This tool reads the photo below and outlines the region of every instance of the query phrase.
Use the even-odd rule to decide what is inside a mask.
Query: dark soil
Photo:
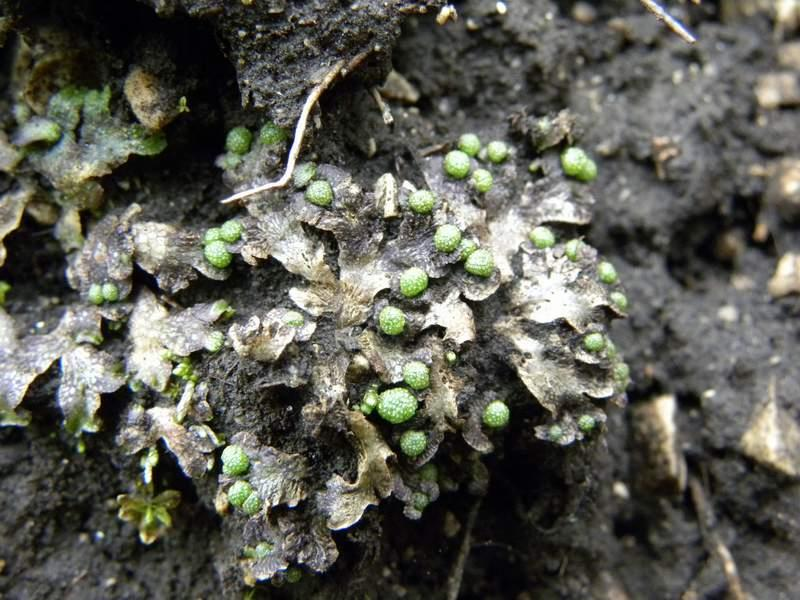
[[[508,138],[533,156],[520,122],[567,108],[578,118],[581,145],[598,158],[600,174],[591,187],[598,201],[586,238],[617,266],[631,302],[630,318],[616,323],[615,338],[632,369],[628,409],[610,409],[605,438],[596,444],[554,450],[545,444],[516,443],[512,428],[501,451],[485,459],[491,476],[488,492],[478,508],[460,598],[725,598],[730,584],[712,541],[722,541],[734,559],[743,590],[753,599],[796,598],[800,559],[800,488],[796,480],[759,465],[743,454],[739,441],[773,382],[778,405],[789,419],[800,420],[800,370],[792,354],[800,333],[797,298],[772,299],[766,289],[778,257],[798,233],[778,218],[765,242],[752,240],[767,182],[750,169],[800,152],[800,122],[796,109],[760,110],[753,92],[758,75],[777,69],[778,46],[768,14],[721,22],[718,6],[710,1],[683,11],[699,41],[691,47],[672,35],[634,1],[595,2],[596,19],[583,25],[572,17],[573,2],[511,1],[506,16],[497,15],[495,2],[476,0],[458,4],[459,21],[438,27],[434,13],[387,18],[381,9],[360,13],[345,3],[326,2],[306,32],[322,49],[317,68],[351,57],[368,44],[380,43],[384,49],[323,96],[320,128],[307,143],[322,160],[360,171],[366,182],[393,168],[405,152],[476,130]],[[192,483],[166,457],[158,472],[160,485],[179,489],[185,497],[169,535],[151,546],[140,545],[134,529],[116,518],[115,495],[129,491],[138,467],[114,446],[114,429],[126,400],[122,393],[105,398],[102,416],[107,429],[88,437],[85,454],[78,454],[62,429],[51,377],[39,378],[23,406],[34,414],[30,427],[0,429],[0,596],[11,599],[68,598],[238,598],[244,593],[236,565],[219,557],[231,549],[225,522],[213,510],[214,482]],[[212,163],[231,124],[255,122],[281,93],[273,119],[290,125],[315,69],[296,60],[298,37],[264,44],[262,60],[242,71],[236,61],[256,48],[236,45],[235,28],[247,25],[240,2],[228,17],[213,10],[215,2],[146,2],[74,2],[0,3],[15,16],[12,27],[25,31],[50,18],[128,61],[143,53],[169,53],[179,77],[194,80],[192,112],[169,129],[170,149],[156,161],[133,160],[108,178],[107,190],[123,179],[147,184],[108,200],[121,207],[136,199],[155,218],[193,224],[222,220],[230,211],[216,203],[229,192]],[[389,500],[355,527],[334,535],[342,556],[329,572],[280,589],[258,588],[256,597],[444,597],[475,499],[467,494],[444,493],[419,521],[407,521],[398,502]],[[6,240],[10,258],[0,276],[15,287],[5,308],[30,327],[52,304],[75,299],[64,278],[64,257],[46,229],[29,220]],[[707,508],[688,489],[666,494],[649,484],[657,475],[643,458],[634,409],[661,393],[676,395],[680,449]],[[388,72],[388,61],[422,93],[415,106],[392,104],[394,128],[385,127],[367,89]],[[227,284],[242,304],[270,302],[267,286],[289,286],[291,276],[272,262],[252,274],[236,271]],[[253,417],[236,404],[216,409],[216,419],[229,424]],[[652,140],[671,137],[678,154],[661,163]],[[240,365],[237,385],[257,385],[262,374],[254,366]],[[222,374],[231,372],[220,356],[204,366],[224,389]],[[205,281],[177,298],[187,304],[218,283]],[[378,151],[367,161],[362,141],[374,137]],[[2,61],[7,72],[15,33],[9,33]],[[253,409],[266,424],[272,413],[267,404]],[[243,110],[237,81],[248,80]],[[286,59],[286,81],[274,79]],[[721,252],[722,242],[733,240],[732,251]]]

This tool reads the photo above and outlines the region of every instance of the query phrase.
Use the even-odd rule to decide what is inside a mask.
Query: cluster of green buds
[[[596,164],[586,153],[583,149],[576,147],[570,147],[563,151],[560,158],[563,171],[567,175],[583,182],[592,182],[597,176],[597,168]]]
[[[228,244],[232,244],[238,242],[241,238],[244,229],[240,222],[236,220],[228,220],[219,227],[210,228],[205,233],[203,239],[205,260],[210,264],[216,268],[221,269],[227,268],[231,263],[234,255],[228,250]]]
[[[455,225],[447,223],[439,226],[436,230],[434,236],[434,245],[437,251],[448,254],[459,251],[459,259],[464,261],[464,269],[470,274],[485,278],[491,277],[495,268],[493,255],[489,251],[478,247],[477,243],[472,240],[467,240],[462,237],[462,233]]]
[[[238,479],[227,490],[228,502],[235,508],[240,510],[250,517],[260,511],[263,505],[263,501],[249,482],[243,479]],[[226,446],[221,455],[222,465],[222,472],[226,475],[233,477],[244,477],[250,469],[250,460],[243,448],[235,444]]]
[[[500,164],[506,161],[510,154],[510,149],[506,143],[498,140],[491,141],[484,148],[479,138],[475,133],[466,133],[460,136],[456,149],[449,152],[445,155],[443,166],[445,174],[452,179],[464,180],[472,173],[470,184],[474,190],[481,194],[485,194],[493,188],[493,175],[487,168],[478,167],[473,170],[473,160],[480,161],[488,166]]]
[[[242,158],[250,152],[253,146],[254,138],[253,132],[245,126],[236,126],[229,130],[226,136],[225,143],[226,155],[222,158],[221,166],[226,169],[234,168],[241,162]],[[287,131],[270,121],[268,121],[259,129],[257,141],[263,146],[271,146],[284,142],[288,137]]]
[[[199,378],[190,359],[187,357],[183,357],[173,369],[172,374],[181,379],[187,382],[198,383]]]
[[[98,306],[107,303],[112,303],[117,302],[120,298],[120,293],[119,288],[114,282],[106,282],[102,284],[94,283],[90,285],[87,295],[89,302]]]
[[[304,199],[311,204],[323,208],[328,208],[332,205],[335,198],[334,190],[329,181],[317,178],[317,165],[313,162],[305,162],[297,165],[294,170],[292,176],[293,186],[298,189],[304,189]]]

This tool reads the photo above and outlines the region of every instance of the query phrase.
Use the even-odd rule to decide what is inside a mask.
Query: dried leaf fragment
[[[83,298],[87,299],[89,288],[94,284],[114,283],[118,287],[120,300],[129,296],[131,288],[130,278],[133,270],[133,262],[134,244],[131,229],[132,222],[141,211],[141,206],[133,204],[121,215],[109,214],[94,226],[80,251],[66,273],[71,286],[80,292]]]
[[[513,351],[509,358],[510,363],[515,367],[521,380],[541,405],[554,414],[558,414],[565,402],[582,398],[584,394],[596,399],[605,399],[614,396],[614,387],[610,375],[602,371],[577,369],[574,364],[574,359],[569,353],[569,347],[558,335],[551,336],[547,348],[540,340],[525,332],[524,322],[506,319],[496,323],[495,330],[511,342]]]
[[[298,508],[271,518],[264,515],[248,520],[243,531],[246,544],[255,545],[263,541],[271,545],[271,551],[265,556],[255,561],[250,570],[254,578],[261,581],[271,579],[288,568],[291,563],[302,564],[317,572],[322,572],[328,569],[338,557],[338,550],[323,517],[317,513],[309,514],[310,509]]]
[[[34,194],[33,188],[29,186],[22,186],[21,188],[7,192],[0,197],[0,267],[4,264],[6,257],[6,251],[3,241],[6,236],[18,227],[26,206],[32,198]]]
[[[740,445],[745,455],[759,463],[773,470],[794,478],[800,476],[800,429],[791,416],[787,414],[778,406],[774,393],[774,384],[771,384],[770,394],[767,400],[758,407],[754,411],[747,429],[740,440]]]
[[[308,464],[305,458],[298,454],[285,453],[273,447],[262,445],[252,433],[240,432],[231,437],[231,444],[236,444],[244,449],[250,461],[250,468],[246,477],[268,509],[283,504],[291,508],[307,497],[308,491],[306,480],[308,476]],[[227,481],[227,476],[222,475],[222,479]]]
[[[178,422],[176,407],[155,407],[145,410],[140,405],[134,405],[128,412],[123,426],[117,438],[117,443],[125,448],[130,455],[156,444],[162,438],[166,446],[176,457],[182,470],[190,477],[201,477],[213,464],[213,457],[209,456],[220,443],[209,427],[201,425],[187,425]]]
[[[780,298],[793,293],[800,293],[800,254],[790,252],[783,255],[778,262],[775,272],[768,283],[768,290],[771,296],[775,298]]]
[[[97,425],[93,420],[100,403],[100,394],[113,392],[125,382],[115,362],[107,353],[94,349],[90,344],[96,344],[102,341],[99,314],[95,308],[79,307],[67,310],[54,331],[44,335],[32,335],[17,341],[12,318],[0,308],[0,338],[3,342],[0,352],[0,363],[4,364],[0,372],[0,411],[9,424],[15,424],[12,416],[17,406],[21,403],[28,388],[35,378],[49,369],[53,362],[60,357],[61,361],[62,378],[59,386],[58,400],[65,416],[65,424],[70,432],[78,434],[82,431],[97,431]]]
[[[326,483],[326,490],[318,495],[317,501],[322,511],[327,517],[327,526],[333,530],[345,529],[359,522],[368,506],[375,505],[391,494],[393,487],[393,476],[387,462],[394,454],[375,428],[360,411],[350,411],[348,415],[349,427],[354,436],[351,440],[359,455],[357,477],[354,482],[349,482],[336,473]]]
[[[425,317],[422,330],[435,325],[445,328],[444,341],[451,340],[459,346],[476,338],[476,329],[472,311],[468,305],[460,299],[460,292],[452,289],[442,301],[433,303]]]
[[[178,229],[172,225],[154,222],[143,222],[132,225],[134,252],[134,260],[142,269],[155,276],[160,288],[169,293],[175,293],[187,287],[197,276],[196,271],[211,279],[222,280],[227,278],[229,271],[225,269],[218,269],[209,264],[204,257],[201,236],[194,232]]]
[[[214,329],[211,325],[230,310],[228,303],[222,300],[199,304],[171,314],[166,309],[148,289],[142,289],[136,298],[129,325],[133,348],[127,359],[127,368],[136,378],[157,391],[164,391],[168,383],[172,370],[172,355],[185,356],[209,346],[213,338]]]
[[[303,325],[299,327],[287,323],[287,316],[291,311],[283,308],[277,308],[270,310],[262,319],[254,315],[244,324],[235,324],[230,327],[228,334],[233,344],[234,350],[241,356],[264,362],[272,362],[279,359],[288,345],[295,341],[303,342],[310,339],[316,328],[315,322],[306,320]]]
[[[303,229],[302,225],[282,203],[275,199],[262,202],[250,202],[247,207],[251,216],[241,221],[244,227],[243,238],[244,242],[240,250],[243,259],[251,265],[256,265],[259,259],[264,260],[272,257],[279,261],[289,272],[299,275],[310,281],[331,284],[335,281],[335,277],[325,262],[323,244],[312,239]]]
[[[57,400],[65,417],[65,429],[75,435],[85,432],[97,432],[99,427],[95,419],[96,413],[100,406],[101,394],[114,392],[125,384],[125,379],[116,360],[107,353],[86,344],[76,346],[73,350],[61,356],[61,368],[62,376],[57,395]]]

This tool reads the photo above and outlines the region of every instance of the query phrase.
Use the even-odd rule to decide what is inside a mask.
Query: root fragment
[[[279,189],[286,186],[290,181],[301,149],[308,120],[311,112],[321,96],[332,84],[339,75],[344,76],[353,70],[370,54],[371,50],[367,50],[357,55],[348,63],[343,60],[337,61],[318,84],[312,89],[305,101],[295,128],[294,138],[288,156],[286,168],[280,179],[252,188],[238,192],[222,200],[221,203],[226,204],[242,200],[251,196],[274,189]]]
[[[669,14],[659,3],[654,0],[639,0],[656,18],[660,20],[670,29],[682,39],[688,43],[692,44],[696,42],[696,37],[676,19]]]

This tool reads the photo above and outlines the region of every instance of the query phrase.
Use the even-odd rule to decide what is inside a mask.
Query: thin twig
[[[744,591],[733,556],[714,528],[715,524],[715,517],[712,509],[707,501],[703,487],[699,480],[690,476],[689,483],[690,494],[698,517],[701,535],[704,541],[707,551],[721,562],[723,570],[728,586],[728,597],[732,600],[747,600],[748,596]],[[683,596],[684,599],[693,598],[694,594],[692,590],[688,590]]]
[[[472,533],[483,497],[479,497],[475,502],[470,511],[467,518],[464,535],[457,557],[447,581],[447,600],[457,600],[459,594],[467,560],[472,544]]]
[[[372,87],[370,92],[375,102],[382,114],[382,117],[385,125],[390,126],[394,123],[394,118],[388,105],[384,101],[377,87]]]
[[[312,110],[322,95],[339,75],[343,76],[350,72],[360,64],[372,50],[359,54],[346,64],[344,60],[337,61],[320,82],[311,91],[306,99],[295,128],[294,138],[290,150],[285,171],[280,179],[252,188],[247,189],[228,197],[221,201],[224,204],[235,202],[256,194],[286,186],[291,179],[302,145],[308,119]]]
[[[686,42],[692,44],[696,42],[694,35],[690,32],[676,19],[669,14],[659,3],[652,0],[639,0],[643,5],[669,28]]]

